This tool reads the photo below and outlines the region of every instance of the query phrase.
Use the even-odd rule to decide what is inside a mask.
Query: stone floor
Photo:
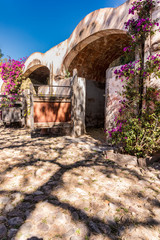
[[[86,135],[77,139],[69,137],[43,137],[31,138],[29,131],[22,129],[6,128],[0,127],[0,212],[0,240],[7,240],[90,240],[156,240],[160,239],[160,164],[155,163],[147,169],[130,166],[121,166],[107,159],[98,149],[100,142],[91,137]]]

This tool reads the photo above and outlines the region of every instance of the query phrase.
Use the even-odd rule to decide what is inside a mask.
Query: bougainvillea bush
[[[0,73],[1,77],[5,84],[5,90],[3,93],[3,94],[8,96],[2,99],[6,102],[1,106],[13,106],[15,101],[17,100],[17,96],[21,94],[21,86],[22,82],[24,79],[23,75],[23,71],[24,63],[26,58],[24,58],[19,60],[9,59],[8,61],[4,62],[1,63],[0,68]],[[7,102],[10,102],[8,105]],[[11,96],[8,95],[13,95]]]
[[[116,77],[121,81],[123,81],[123,90],[120,94],[122,99],[120,102],[120,108],[118,113],[114,120],[114,128],[107,130],[110,143],[121,148],[122,152],[142,157],[148,156],[160,151],[160,89],[151,83],[151,79],[156,78],[160,81],[160,54],[148,57],[146,61],[144,60],[145,42],[149,36],[153,35],[157,31],[159,31],[159,26],[158,19],[151,21],[151,13],[157,2],[150,0],[139,0],[132,3],[132,8],[128,11],[132,16],[125,25],[131,38],[130,46],[125,47],[124,50],[126,53],[137,50],[139,58],[138,61],[123,65],[119,70],[115,70]]]

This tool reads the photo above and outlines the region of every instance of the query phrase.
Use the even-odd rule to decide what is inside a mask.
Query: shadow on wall
[[[35,102],[34,105],[34,122],[67,122],[71,120],[71,103],[67,102]]]

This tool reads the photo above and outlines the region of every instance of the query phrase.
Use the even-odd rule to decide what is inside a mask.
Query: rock
[[[31,195],[29,195],[25,197],[24,201],[33,201],[33,196]]]
[[[109,203],[109,207],[112,211],[116,211],[117,207],[115,204],[111,203]]]
[[[32,207],[33,205],[29,202],[22,202],[19,207],[19,209],[23,210],[23,212],[25,208],[25,210]]]
[[[26,239],[28,240],[43,240],[43,238],[31,237],[31,238]]]
[[[71,238],[70,236],[70,240],[80,240],[80,238],[76,236],[72,236]]]
[[[97,213],[97,217],[100,217],[98,218],[103,219],[105,215],[105,212],[104,211],[100,211]]]
[[[139,158],[137,159],[138,165],[138,166],[144,168],[142,167],[147,167],[147,162],[145,158]]]
[[[56,186],[60,183],[57,181],[51,181],[47,183],[49,184],[47,185]]]
[[[110,226],[117,227],[117,225],[114,219],[114,216],[107,216],[106,219],[107,222]]]
[[[7,218],[3,216],[0,216],[0,223],[2,223],[7,222]]]
[[[33,193],[35,194],[33,195],[42,195],[44,193],[41,191],[37,191]]]
[[[37,228],[41,231],[48,231],[49,229],[48,225],[45,223],[42,223],[38,224]]]
[[[160,195],[159,193],[156,197],[157,200],[160,201]]]
[[[75,232],[75,231],[72,227],[65,235],[65,239],[70,239],[71,237]]]
[[[9,197],[1,197],[0,200],[0,204],[5,205],[8,203],[9,203],[10,199]]]
[[[26,218],[28,218],[30,214],[30,211],[28,209],[25,213]]]
[[[8,203],[5,208],[5,212],[8,212],[13,210],[14,208],[14,206],[12,204]]]
[[[9,225],[14,226],[19,226],[23,223],[23,219],[19,217],[15,217],[13,218],[12,218],[8,221]]]
[[[100,222],[99,226],[102,232],[105,234],[109,235],[111,233],[111,229],[108,225],[101,223]]]
[[[73,212],[72,215],[73,219],[77,221],[79,220],[79,214],[78,216],[77,212]]]
[[[49,201],[49,202],[54,205],[56,206],[60,205],[60,202],[57,200],[53,200],[55,199]]]
[[[14,193],[13,195],[12,193],[12,198],[14,198],[14,202],[13,200],[12,204],[17,205],[22,199],[23,201],[23,195],[19,193]]]
[[[8,237],[11,238],[15,236],[18,230],[16,229],[10,229],[8,232]]]
[[[57,174],[55,175],[53,176],[55,177],[53,177],[56,181],[60,179],[61,175]]]
[[[18,217],[23,216],[23,212],[19,210],[16,209],[10,212],[8,212],[7,216],[10,217],[15,217],[20,216]]]
[[[22,227],[23,231],[29,232],[32,228],[32,224],[29,222],[25,222],[27,223],[24,223]]]
[[[136,216],[137,212],[138,213],[136,209],[133,207],[129,207],[129,210],[133,216]]]
[[[37,195],[39,196],[35,196],[34,199],[35,202],[38,202],[46,200],[47,197],[44,195]]]
[[[101,232],[97,226],[97,224],[92,221],[89,221],[89,226],[93,232],[98,233],[100,234]]]
[[[52,189],[52,187],[47,185],[48,186],[44,186],[43,189],[46,193],[50,193],[50,192]]]
[[[137,166],[137,157],[129,155],[117,153],[115,153],[111,151],[107,151],[107,158],[110,160],[112,160],[116,162],[120,165],[130,164],[130,165]]]
[[[7,229],[5,225],[4,224],[0,224],[0,239],[2,239],[6,237],[7,233]]]

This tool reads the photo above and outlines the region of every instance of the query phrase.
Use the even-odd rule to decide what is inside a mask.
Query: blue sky
[[[11,58],[18,59],[22,57],[28,56],[34,52],[45,52],[54,46],[58,44],[68,38],[74,29],[81,20],[89,13],[93,11],[101,8],[110,7],[116,7],[120,5],[126,1],[124,0],[82,0],[78,1],[74,0],[17,0],[8,0],[6,1],[0,0],[1,7],[0,16],[0,47],[5,56],[10,56]]]

